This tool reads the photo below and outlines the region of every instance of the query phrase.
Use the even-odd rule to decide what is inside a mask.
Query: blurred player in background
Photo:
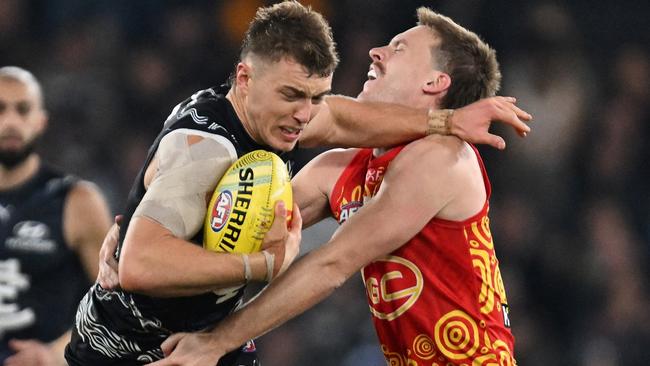
[[[311,161],[293,180],[294,196],[300,207],[306,227],[330,215],[342,225],[329,242],[300,260],[248,305],[220,323],[212,332],[173,335],[162,346],[168,357],[154,365],[206,365],[215,363],[219,356],[245,339],[260,335],[316,304],[361,268],[371,312],[385,358],[390,365],[458,365],[483,364],[514,365],[514,341],[510,329],[507,301],[490,231],[488,215],[491,187],[478,151],[471,145],[453,136],[431,136],[389,149],[363,149],[331,150]],[[459,26],[450,19],[425,8],[419,8],[418,25],[394,37],[387,46],[372,49],[369,78],[359,96],[359,100],[400,103],[415,108],[442,110],[461,107],[497,92],[501,77],[494,51],[473,33]]]
[[[34,149],[47,124],[47,114],[44,108],[41,87],[32,74],[24,69],[9,66],[0,68],[0,306],[0,362],[5,365],[65,365],[63,350],[70,337],[70,327],[78,301],[97,274],[97,259],[101,242],[111,223],[109,210],[101,194],[94,185],[62,173],[43,162]]]
[[[502,143],[501,138],[487,134],[487,127],[492,119],[502,119],[521,129],[528,129],[517,117],[526,115],[505,98],[485,102],[458,112],[454,121],[447,111],[428,113],[426,108],[419,110],[383,103],[362,103],[346,97],[325,97],[330,91],[332,74],[338,61],[330,29],[321,15],[295,2],[285,2],[258,11],[247,32],[231,86],[200,91],[174,109],[156,140],[132,190],[120,237],[124,238],[118,249],[120,290],[101,281],[91,289],[80,305],[74,334],[66,355],[70,364],[116,365],[125,363],[140,364],[162,358],[161,342],[173,332],[207,330],[226,316],[240,303],[246,281],[269,281],[281,272],[297,253],[300,236],[300,216],[298,208],[294,207],[294,222],[286,248],[283,240],[266,241],[265,251],[247,256],[208,252],[201,248],[200,230],[205,213],[205,197],[211,193],[222,174],[241,155],[255,149],[278,151],[290,166],[291,155],[280,152],[292,151],[299,140],[301,146],[322,144],[360,146],[390,146],[434,133],[481,131],[475,134],[496,144]],[[227,356],[223,364],[257,364],[252,345]],[[404,125],[394,126],[394,118],[406,115]],[[273,267],[270,276],[266,273],[269,266]],[[462,120],[471,121],[469,128]]]

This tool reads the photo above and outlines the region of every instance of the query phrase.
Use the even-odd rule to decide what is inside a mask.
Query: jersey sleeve
[[[175,106],[165,122],[164,126],[166,130],[186,129],[191,129],[213,134],[220,135],[230,140],[234,140],[231,123],[224,102],[219,100],[219,94],[213,89],[205,89],[197,92],[182,102]]]

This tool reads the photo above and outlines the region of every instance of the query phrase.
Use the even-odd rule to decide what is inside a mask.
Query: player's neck
[[[1,165],[0,166],[0,191],[3,191],[11,189],[21,185],[34,176],[36,173],[40,165],[40,158],[37,154],[33,153],[17,166],[11,168],[7,168]]]
[[[257,141],[251,127],[247,116],[245,112],[244,103],[242,96],[238,93],[236,88],[232,87],[226,95],[226,99],[229,100],[235,112],[246,132],[252,139],[259,143],[261,141]]]

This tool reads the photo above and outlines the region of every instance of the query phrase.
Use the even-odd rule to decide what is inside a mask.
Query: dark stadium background
[[[504,76],[502,94],[519,97],[519,105],[535,115],[532,134],[525,140],[518,139],[510,130],[497,129],[507,138],[508,148],[504,153],[481,147],[494,187],[491,210],[493,232],[509,299],[519,365],[650,365],[650,192],[648,188],[650,119],[650,3],[643,1],[547,1],[463,0],[431,1],[353,0],[303,0],[323,12],[332,24],[342,61],[334,79],[334,92],[356,95],[366,77],[369,47],[386,43],[396,33],[413,25],[416,6],[427,5],[482,35],[497,51]],[[259,0],[216,1],[108,0],[0,0],[0,65],[18,65],[33,71],[43,84],[52,122],[41,149],[47,159],[85,178],[96,181],[110,198],[113,210],[118,213],[147,148],[173,106],[194,91],[223,82],[233,68],[242,35],[257,6],[271,3]],[[371,325],[361,281],[358,276],[318,307],[258,341],[265,365],[384,365]],[[308,231],[305,249],[327,239],[334,225],[330,222]]]

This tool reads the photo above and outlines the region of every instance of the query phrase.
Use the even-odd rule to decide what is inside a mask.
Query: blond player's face
[[[283,59],[277,62],[268,62],[261,65],[254,65],[246,90],[245,111],[249,132],[256,141],[267,145],[278,150],[288,151],[294,148],[304,128],[317,113],[320,108],[324,98],[331,90],[332,76],[320,77],[316,75],[309,75],[303,66],[298,63],[288,59]]]
[[[390,102],[414,106],[419,106],[425,85],[433,79],[438,71],[434,71],[434,62],[431,50],[437,40],[433,31],[424,26],[416,26],[394,37],[388,45],[371,49],[369,53],[372,62],[368,74],[368,78],[358,99],[365,100]]]
[[[22,150],[39,135],[41,134],[45,126],[46,118],[35,90],[16,80],[0,78],[0,151],[7,152],[16,152]]]

